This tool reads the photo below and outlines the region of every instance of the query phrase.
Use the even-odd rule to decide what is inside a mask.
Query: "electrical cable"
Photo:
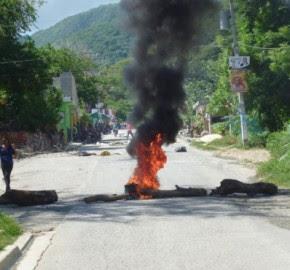
[[[286,46],[276,47],[263,47],[251,45],[244,44],[246,43],[239,42],[240,45],[251,48],[255,49],[264,50],[277,50],[290,49],[290,45]],[[24,60],[14,60],[0,61],[0,65],[9,64],[15,64],[28,62],[43,61],[43,59],[26,59]],[[222,48],[227,48],[227,46],[223,46],[216,44],[210,44],[206,45],[201,45],[193,46],[193,48],[211,47]],[[82,52],[77,55],[77,56],[82,57],[80,56],[89,55],[96,56],[96,53],[88,52]]]
[[[243,45],[243,46],[256,49],[265,50],[279,50],[286,49],[290,49],[290,45],[278,47],[263,47],[251,45],[249,45],[239,42],[239,44]]]

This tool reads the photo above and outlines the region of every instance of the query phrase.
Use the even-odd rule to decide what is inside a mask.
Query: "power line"
[[[290,45],[283,46],[277,47],[265,47],[250,45],[248,45],[242,42],[239,42],[240,45],[251,48],[262,50],[277,50],[286,49],[290,49]],[[193,48],[211,47],[218,48],[228,48],[228,46],[225,46],[212,43],[212,44],[205,45],[201,45],[193,46]]]
[[[25,60],[16,60],[2,61],[1,60],[0,65],[10,64],[14,64],[15,62],[15,64],[20,63],[30,62],[43,61],[43,59],[27,59]]]
[[[10,64],[19,63],[31,62],[44,61],[44,59],[39,58],[37,59],[30,59],[18,60],[14,60],[0,61],[0,65]]]
[[[290,45],[283,46],[277,47],[263,47],[251,45],[244,44],[246,43],[239,42],[240,45],[250,48],[262,50],[275,50],[290,49]],[[43,59],[39,59],[32,59],[18,60],[14,60],[0,61],[0,65],[11,64],[16,63],[14,64],[21,63],[30,62],[43,61]],[[213,47],[220,48],[227,48],[227,46],[224,46],[212,43],[213,44],[204,45],[206,44],[202,45],[193,46],[193,48]],[[97,53],[89,52],[82,52],[77,54],[77,57],[85,56],[86,55],[97,56]]]
[[[241,42],[238,43],[242,45],[243,45],[243,46],[256,49],[263,50],[277,50],[286,49],[290,49],[290,45],[283,46],[277,47],[263,47],[251,45],[248,45]]]

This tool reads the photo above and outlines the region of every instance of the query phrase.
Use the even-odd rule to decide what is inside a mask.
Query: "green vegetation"
[[[43,57],[40,50],[35,47],[33,42],[29,39],[24,39],[20,40],[20,35],[29,29],[30,24],[36,19],[36,12],[35,8],[30,1],[14,0],[3,0],[0,4],[0,69],[0,129],[11,130],[21,130],[50,129],[56,125],[58,121],[58,108],[61,102],[60,95],[56,89],[52,88],[52,78],[49,72],[49,64]]]
[[[128,57],[130,48],[132,43],[132,37],[122,28],[126,28],[121,23],[122,14],[118,4],[114,4],[102,6],[97,8],[65,19],[54,26],[46,30],[40,31],[32,36],[38,46],[43,46],[50,44],[57,48],[67,48],[74,51],[79,54],[85,56],[89,56],[98,64],[104,65],[113,64],[123,59]]]
[[[64,72],[71,71],[75,77],[80,101],[83,108],[89,108],[94,107],[96,103],[101,102],[113,109],[120,120],[125,120],[132,106],[129,97],[129,93],[124,84],[122,78],[123,70],[128,61],[122,60],[110,66],[96,64],[90,54],[86,55],[77,54],[69,49],[65,48],[56,48],[50,45],[37,48],[33,40],[27,37],[21,37],[21,34],[27,31],[36,18],[36,1],[20,0],[3,0],[0,4],[0,110],[0,130],[12,131],[23,130],[33,132],[37,130],[48,132],[55,130],[59,121],[62,98],[60,91],[52,86],[53,78]],[[70,31],[76,33],[78,28],[83,33],[84,25],[90,23],[102,25],[106,23],[116,26],[121,15],[118,6],[108,6],[80,15],[82,23],[69,21],[70,28],[66,29],[70,37]],[[124,41],[127,45],[118,43],[119,37],[108,32],[103,33],[115,47],[111,49],[116,53],[115,57],[110,56],[107,63],[116,61],[120,58],[127,57],[127,54],[121,54],[117,47],[127,50],[129,43]],[[101,44],[97,39],[94,44],[102,46],[101,52],[110,51],[110,44]],[[13,17],[10,16],[10,9],[15,13]],[[81,41],[86,38],[76,37]],[[107,58],[104,53],[99,54]],[[65,35],[62,31],[61,38]],[[100,36],[101,41],[105,39]],[[107,27],[103,27],[104,32]]]
[[[279,132],[271,134],[268,139],[267,148],[271,153],[272,159],[265,163],[260,166],[258,171],[260,176],[264,177],[267,181],[278,184],[278,185],[286,187],[290,187],[290,133],[285,131]]]
[[[71,71],[75,77],[79,96],[84,115],[82,120],[87,122],[87,111],[97,103],[102,103],[114,110],[118,119],[124,122],[132,109],[133,99],[123,79],[123,73],[126,66],[130,61],[129,52],[134,38],[122,28],[122,14],[119,5],[107,5],[68,18],[47,30],[41,31],[33,35],[33,39],[20,36],[27,31],[36,18],[36,7],[40,1],[20,0],[1,0],[0,5],[0,129],[6,130],[49,131],[55,129],[59,120],[59,112],[62,101],[60,91],[52,87],[52,78],[66,71]],[[259,174],[268,180],[286,186],[290,186],[290,152],[289,141],[290,97],[289,93],[290,85],[290,6],[285,0],[266,1],[252,0],[250,4],[243,0],[235,0],[239,46],[241,55],[250,55],[251,64],[248,74],[249,91],[245,95],[248,117],[249,141],[246,147],[266,147],[272,152],[272,159],[259,167]],[[222,139],[216,140],[208,144],[194,142],[194,145],[203,149],[216,150],[229,147],[242,147],[240,143],[240,125],[237,96],[230,91],[228,57],[233,55],[231,33],[219,33],[218,28],[218,12],[210,15],[200,21],[200,32],[196,37],[195,45],[189,57],[189,63],[185,81],[185,88],[187,95],[186,105],[183,112],[183,118],[188,125],[194,125],[201,132],[204,127],[204,114],[196,115],[194,108],[197,103],[207,106],[205,112],[217,117],[225,117],[226,121],[212,126],[214,132],[224,135]],[[288,121],[288,133],[282,130]],[[228,1],[224,0],[222,5],[228,8]]]
[[[270,133],[268,131],[264,131],[255,117],[248,117],[247,121],[248,127],[248,141],[246,146],[244,147],[249,148],[253,147],[256,148],[266,147],[267,139]],[[235,117],[231,117],[227,120],[223,122],[217,123],[212,125],[212,132],[215,133],[222,135],[230,135],[237,138],[240,142],[240,139],[238,139],[240,135],[240,118],[241,117],[237,116]]]
[[[239,42],[241,50],[241,55],[251,55],[251,67],[248,75],[249,91],[246,97],[247,110],[250,115],[256,115],[259,120],[262,127],[270,131],[276,131],[282,129],[284,124],[290,118],[290,100],[289,91],[290,87],[288,59],[286,55],[289,51],[290,31],[290,8],[288,4],[281,0],[273,1],[265,1],[253,0],[250,6],[246,1],[238,0],[236,5],[237,9],[237,25],[239,37]],[[229,80],[227,74],[223,80]],[[276,48],[274,49],[263,49],[266,48]],[[225,41],[229,37],[224,37]]]
[[[206,150],[221,150],[229,148],[249,149],[254,148],[264,148],[266,144],[268,135],[268,133],[262,133],[260,134],[255,135],[251,135],[250,134],[248,143],[244,146],[241,142],[241,139],[237,136],[226,134],[223,138],[219,139],[217,139],[209,143],[205,143],[197,141],[192,141],[192,145],[198,148]]]
[[[290,85],[290,67],[289,63],[290,47],[290,6],[283,0],[271,1],[252,0],[251,5],[245,0],[236,0],[237,22],[238,36],[241,55],[251,55],[251,64],[248,75],[249,92],[245,95],[248,117],[249,141],[245,148],[260,147],[267,147],[272,156],[271,160],[259,166],[257,174],[269,181],[285,187],[290,187],[290,135],[289,131],[290,107],[290,97],[289,93]],[[228,57],[233,54],[231,48],[232,38],[230,33],[226,34],[216,33],[215,42],[215,54],[204,55],[203,51],[214,51],[212,42],[199,50],[204,59],[195,58],[195,65],[202,69],[204,81],[202,85],[199,81],[197,87],[188,84],[188,93],[192,99],[187,107],[190,113],[190,106],[198,101],[208,101],[207,111],[213,116],[228,117],[226,122],[214,124],[212,128],[214,132],[224,135],[224,139],[216,140],[208,144],[197,142],[192,143],[196,147],[208,150],[218,150],[230,147],[240,148],[240,122],[237,111],[237,97],[230,91],[229,78]],[[288,131],[281,131],[288,121]],[[227,7],[229,1],[224,1]]]
[[[290,186],[290,131],[282,131],[273,133],[264,137],[261,135],[256,135],[256,137],[250,138],[250,141],[246,148],[242,146],[239,139],[235,136],[226,135],[222,139],[218,139],[206,144],[202,142],[198,141],[193,141],[192,144],[193,146],[203,150],[209,150],[211,151],[222,150],[230,148],[238,148],[245,149],[255,147],[263,147],[265,141],[267,141],[266,148],[270,151],[271,155],[271,160],[268,161],[259,165],[258,170],[258,176],[263,178],[266,181],[277,184],[279,186],[289,188]],[[261,138],[259,136],[263,137]]]
[[[22,230],[19,225],[15,222],[15,220],[2,213],[0,213],[0,251],[4,249],[7,245],[12,244],[17,238],[17,237],[21,235],[22,231]]]
[[[290,9],[289,4],[282,0],[272,1],[265,1],[255,0],[251,1],[251,6],[247,1],[239,0],[235,1],[239,46],[240,44],[240,55],[251,55],[251,64],[248,74],[248,78],[249,92],[245,95],[247,112],[250,117],[258,120],[259,124],[263,131],[274,131],[281,130],[290,117],[290,94],[289,96],[290,82],[289,77],[290,73],[289,56],[290,48],[289,44],[290,38]],[[192,114],[192,105],[199,101],[203,102],[208,104],[207,111],[214,116],[235,116],[238,114],[237,109],[237,97],[230,91],[229,78],[230,72],[228,66],[228,57],[233,55],[232,48],[232,38],[231,33],[220,33],[214,28],[209,29],[214,35],[214,39],[209,39],[206,44],[198,49],[193,59],[190,63],[189,70],[195,70],[191,74],[194,79],[187,79],[186,86],[188,97],[188,104],[187,108],[188,114]],[[228,1],[223,1],[225,4],[225,8],[228,8]]]
[[[289,119],[290,109],[288,105],[290,101],[289,93],[290,83],[289,76],[290,72],[289,57],[290,7],[281,0],[272,2],[255,0],[250,6],[244,0],[236,0],[238,36],[241,54],[251,56],[251,65],[248,76],[249,91],[246,95],[246,101],[248,116],[257,120],[262,128],[261,132],[276,131],[282,128],[284,123]],[[100,77],[94,81],[84,81],[85,88],[80,87],[81,95],[86,96],[84,101],[95,100],[97,95],[102,102],[105,94],[107,97],[105,102],[117,110],[122,119],[131,107],[127,100],[127,91],[120,102],[108,96],[108,84],[114,82],[114,87],[109,91],[117,91],[117,96],[124,87],[122,80],[110,80],[110,65],[122,62],[128,59],[129,49],[132,44],[133,39],[121,28],[122,14],[118,5],[106,5],[68,18],[47,30],[36,33],[33,37],[39,46],[49,43],[56,47],[69,48],[76,51],[76,53],[89,56],[97,63]],[[189,66],[185,82],[185,88],[188,96],[184,118],[188,124],[194,123],[192,106],[197,102],[208,104],[207,110],[211,115],[220,116],[237,116],[237,97],[230,91],[229,79],[228,57],[232,54],[231,46],[232,40],[230,33],[218,33],[218,15],[216,13],[203,19],[201,23],[201,30],[197,38],[197,44],[194,48],[189,58]],[[100,91],[94,91],[96,83]],[[229,1],[224,1],[226,8]],[[109,66],[104,70],[103,65]],[[264,49],[264,47],[277,49]],[[115,71],[114,66],[111,70]]]
[[[51,79],[64,71],[71,71],[75,76],[80,99],[83,108],[90,108],[100,101],[114,110],[120,120],[125,120],[132,107],[133,102],[129,92],[123,81],[123,70],[130,61],[128,57],[134,39],[124,29],[122,23],[122,14],[119,5],[106,5],[68,18],[47,30],[36,33],[33,37],[38,47],[38,49],[30,38],[20,38],[20,34],[28,30],[36,15],[34,1],[5,0],[1,2],[0,35],[1,39],[0,48],[0,60],[9,62],[0,66],[0,122],[12,129],[34,130],[38,128],[44,130],[52,128],[57,123],[60,98],[59,92],[51,87]],[[251,55],[251,64],[248,74],[249,92],[245,95],[250,133],[250,142],[248,146],[265,146],[269,133],[281,130],[290,117],[290,79],[289,51],[290,31],[290,7],[283,0],[271,1],[253,0],[251,5],[242,0],[235,0],[238,36],[241,55]],[[200,32],[196,37],[195,45],[189,58],[188,70],[185,79],[185,87],[187,94],[187,100],[183,118],[189,126],[195,123],[202,131],[204,123],[203,118],[194,116],[194,106],[197,102],[208,105],[205,110],[213,116],[226,117],[230,120],[223,124],[214,125],[214,131],[227,135],[230,126],[232,135],[240,136],[239,120],[237,109],[237,96],[230,91],[229,78],[228,58],[232,53],[232,38],[230,33],[219,33],[218,28],[218,12],[202,19],[200,23]],[[8,9],[14,7],[15,12],[14,16],[5,16]],[[21,60],[30,59],[31,62],[13,62],[13,59]],[[229,1],[221,1],[226,9]]]
[[[97,88],[96,70],[96,66],[89,57],[83,57],[78,55],[72,51],[64,48],[60,49],[56,49],[50,45],[48,45],[38,49],[49,66],[49,70],[48,71],[51,78],[58,75],[63,72],[71,71],[75,78],[77,86],[78,91],[78,95],[81,101],[89,105],[94,105],[97,101],[99,97],[100,93]]]
[[[262,125],[272,131],[276,131],[282,129],[285,122],[289,120],[290,112],[290,98],[289,91],[290,87],[288,59],[286,55],[290,49],[289,45],[290,37],[290,8],[289,4],[282,0],[272,1],[262,1],[256,0],[250,5],[244,1],[240,0],[238,2],[239,19],[238,23],[240,30],[239,35],[242,54],[251,55],[252,61],[249,79],[250,90],[247,96],[247,105],[250,111],[256,112]],[[264,47],[271,48],[278,48],[273,50],[260,49]],[[286,49],[282,48],[286,46]]]
[[[129,61],[128,59],[123,60],[109,66],[97,66],[89,57],[85,57],[78,55],[74,52],[64,48],[60,49],[56,49],[50,45],[48,45],[39,49],[45,59],[49,64],[49,70],[51,78],[65,71],[71,71],[75,77],[78,91],[78,95],[83,106],[84,107],[93,107],[100,101],[115,112],[117,118],[121,121],[125,121],[132,108],[132,100],[130,97],[130,92],[124,83],[123,74],[125,68]]]
[[[125,67],[129,64],[130,60],[126,59],[110,66],[102,68],[98,77],[98,88],[102,94],[103,101],[107,106],[115,111],[116,116],[119,120],[123,121],[127,120],[127,118],[132,109],[133,105],[133,100],[129,90],[126,86],[124,82],[123,75]]]

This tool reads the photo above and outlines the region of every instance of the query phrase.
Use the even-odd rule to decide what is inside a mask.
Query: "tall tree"
[[[31,1],[25,0],[1,0],[0,5],[0,41],[2,46],[2,42],[8,39],[13,40],[17,39],[22,34],[29,30],[32,24],[36,19],[36,6],[41,4],[42,1],[32,0]]]
[[[130,61],[129,59],[125,59],[111,66],[102,68],[97,78],[97,86],[102,96],[102,101],[109,107],[114,110],[117,118],[121,121],[126,121],[129,115],[132,110],[133,104],[133,97],[130,92],[128,88],[124,82],[123,75],[124,70]]]
[[[0,3],[0,100],[0,128],[12,130],[30,130],[51,128],[55,126],[58,120],[58,108],[61,102],[60,94],[56,90],[51,87],[52,82],[52,78],[49,73],[49,64],[45,59],[39,50],[35,47],[33,42],[28,38],[20,38],[21,34],[29,30],[29,26],[35,21],[36,15],[35,5],[39,2],[24,0],[2,0]]]
[[[253,0],[249,1],[237,0],[239,36],[240,41],[241,53],[246,54],[251,56],[252,60],[250,78],[249,76],[250,90],[246,98],[248,109],[257,112],[263,125],[272,131],[277,130],[282,128],[285,121],[289,120],[290,116],[290,95],[289,64],[290,20],[290,7],[288,1],[280,0],[271,1],[269,0]]]

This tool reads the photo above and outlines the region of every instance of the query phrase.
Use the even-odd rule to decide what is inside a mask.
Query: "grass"
[[[266,180],[265,181],[273,183],[281,187],[290,188],[290,158],[288,158],[288,159],[284,161],[273,159],[270,160],[270,161],[263,164],[258,168],[258,175],[264,178]]]
[[[270,135],[267,145],[267,149],[271,152],[271,156],[272,156],[271,160],[267,162],[260,165],[258,169],[258,175],[264,178],[266,181],[271,182],[285,188],[290,188],[290,132],[279,132],[278,133],[274,133]]]
[[[250,149],[253,148],[263,148],[264,142],[267,141],[266,148],[270,151],[271,155],[271,160],[261,164],[258,167],[258,176],[262,178],[264,182],[265,181],[273,183],[281,187],[290,188],[290,133],[285,131],[281,132],[273,133],[266,137],[262,136],[257,136],[253,139],[249,141],[249,144],[245,147],[241,145],[239,138],[232,136],[227,135],[220,139],[214,140],[213,142],[206,144],[202,142],[194,141],[192,143],[193,146],[200,149],[213,151],[216,150],[220,150],[230,148]]]
[[[0,251],[4,249],[7,245],[11,244],[22,234],[22,230],[20,226],[20,225],[17,224],[15,220],[8,216],[2,213],[0,213]]]
[[[200,149],[213,151],[216,150],[220,150],[225,148],[234,147],[240,147],[240,145],[237,138],[236,137],[227,135],[220,139],[217,139],[209,143],[205,143],[197,141],[193,141],[192,143],[192,147],[193,146]]]
[[[261,135],[257,135],[253,136],[253,135],[249,136],[248,144],[244,145],[243,145],[241,141],[241,138],[236,136],[231,135],[227,135],[220,139],[217,139],[209,143],[205,143],[196,141],[193,141],[192,146],[194,146],[200,149],[207,150],[219,150],[231,148],[245,149],[243,150],[250,149],[265,148],[266,142],[266,137],[265,137]]]

